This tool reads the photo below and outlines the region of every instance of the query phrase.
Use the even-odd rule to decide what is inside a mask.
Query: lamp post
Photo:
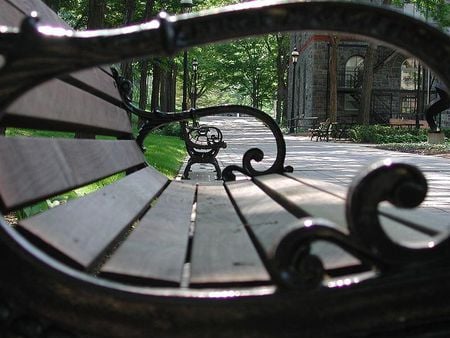
[[[196,108],[197,94],[197,77],[198,65],[198,61],[195,59],[194,58],[192,63],[193,75],[193,93],[192,104],[193,108]]]
[[[187,93],[188,71],[188,54],[187,50],[184,50],[183,57],[183,90],[182,107],[182,111],[187,110]],[[191,0],[181,0],[180,3],[182,7],[183,11],[183,13],[185,13],[189,12],[193,5],[193,1]]]
[[[296,47],[295,46],[293,50],[291,53],[292,62],[293,66],[293,71],[292,92],[291,113],[291,117],[289,125],[290,125],[289,132],[292,133],[294,132],[294,125],[293,121],[294,117],[294,112],[295,92],[296,72],[296,65],[298,61],[299,53]]]
[[[259,106],[260,96],[259,91],[260,93],[260,75],[261,69],[262,68],[258,67],[256,69],[256,79],[255,102],[255,106],[258,110],[260,108]]]

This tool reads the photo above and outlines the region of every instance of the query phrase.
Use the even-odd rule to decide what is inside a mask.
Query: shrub
[[[385,143],[402,143],[427,142],[427,133],[425,129],[421,129],[393,128],[388,126],[376,125],[367,126],[359,125],[352,128],[350,132],[350,137],[353,142],[362,143],[372,143],[376,144]]]

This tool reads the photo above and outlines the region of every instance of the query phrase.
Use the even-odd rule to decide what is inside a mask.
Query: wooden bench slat
[[[345,215],[345,200],[337,196],[324,191],[311,186],[281,175],[269,175],[255,178],[255,182],[260,186],[276,200],[299,217],[304,213],[328,219],[347,230],[347,223]],[[419,232],[389,218],[380,215],[381,224],[386,233],[396,242],[408,245],[412,242],[426,246],[432,237],[422,232]],[[330,183],[325,183],[323,186],[331,187]],[[342,188],[336,187],[336,191],[342,191]]]
[[[54,24],[52,25],[58,24],[58,27],[63,27],[69,29],[71,29],[69,25],[61,19],[59,18],[57,14],[50,9],[47,5],[40,1],[26,0],[15,0],[13,1],[9,0],[3,0],[11,6],[18,8],[22,12],[22,16],[29,15],[34,11],[37,12],[40,19],[40,23],[47,25]],[[14,6],[11,5],[13,2]]]
[[[39,24],[60,27],[67,29],[73,29],[65,22],[46,5],[39,1],[24,0],[14,1],[14,7],[9,0],[0,1],[0,25],[4,25],[12,27],[19,27],[24,17],[34,11],[38,12]],[[120,96],[116,87],[114,79],[104,71],[98,68],[91,69],[74,73],[63,79],[72,78],[77,80],[81,83],[74,85],[89,89],[90,92],[94,91],[104,94],[110,101],[114,101],[117,105],[121,100]]]
[[[135,141],[78,140],[68,139],[26,138],[18,137],[0,137],[0,194],[3,208],[8,210],[81,186],[116,173],[142,164],[145,160]]]
[[[149,210],[126,240],[101,269],[101,273],[111,278],[124,279],[130,279],[136,281],[180,285],[188,247],[189,231],[196,187],[189,183],[173,181],[158,198],[157,204]]]
[[[17,227],[38,238],[47,245],[51,246],[87,270],[92,267],[116,238],[120,236],[148,206],[153,198],[159,193],[166,183],[167,179],[151,167],[147,167],[97,191],[76,200],[69,201],[68,203],[21,221]]]
[[[84,92],[77,88],[58,80],[52,80],[26,93],[11,105],[7,109],[7,113],[2,122],[3,125],[8,126],[23,127],[37,129],[51,129],[75,131],[79,130],[83,128],[88,128],[92,133],[96,130],[99,134],[122,135],[131,133],[131,125],[128,117],[125,111],[114,105],[104,101],[95,96],[88,93]]]
[[[212,284],[223,285],[241,283],[267,284],[270,278],[244,226],[235,211],[228,197],[223,185],[199,185],[197,199],[197,213],[191,259],[191,273],[190,286],[210,285]]]
[[[401,219],[408,222],[410,226],[423,233],[431,236],[435,236],[443,232],[450,232],[450,221],[445,212],[438,213],[438,210],[429,210],[430,208],[418,207],[420,208],[407,209],[397,208],[391,205],[387,202],[382,202],[379,209],[383,215],[392,219]],[[343,199],[346,199],[347,195],[347,188],[343,186],[324,181],[321,179],[303,178],[301,174],[295,173],[291,174],[286,175],[303,183],[311,185],[338,196]]]
[[[250,227],[255,237],[258,241],[266,255],[268,260],[273,260],[275,255],[275,249],[286,233],[303,226],[299,219],[285,210],[281,205],[277,203],[272,199],[251,181],[245,181],[241,182],[232,182],[226,184],[235,203],[238,207],[240,212],[246,220],[246,224]],[[321,241],[313,244],[311,248],[311,252],[321,257],[324,265],[325,269],[335,269],[343,267],[352,266],[360,264],[359,260],[350,255],[335,245]]]
[[[0,1],[0,25],[3,25],[11,27],[17,27],[20,23],[20,22],[23,17],[23,13],[20,12],[16,7],[12,6],[9,2],[5,1]]]

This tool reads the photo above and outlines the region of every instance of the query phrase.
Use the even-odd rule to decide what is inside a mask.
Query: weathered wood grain
[[[78,199],[70,201],[66,204],[54,208],[33,217],[20,221],[18,227],[38,238],[47,245],[57,250],[85,269],[91,268],[102,255],[105,250],[120,236],[149,205],[152,200],[161,190],[165,186],[167,179],[151,167],[148,167],[130,175],[100,190]]]
[[[102,268],[101,273],[111,278],[138,280],[145,283],[154,282],[158,283],[180,285],[182,274],[187,252],[192,211],[196,187],[189,183],[174,181],[164,191],[155,205],[147,212],[133,231],[126,240]]]
[[[345,214],[345,199],[337,196],[342,192],[342,188],[337,187],[334,191],[332,183],[319,183],[320,189],[316,188],[313,184],[305,184],[287,177],[280,175],[267,175],[267,176],[255,178],[255,182],[275,199],[298,217],[301,217],[306,214],[325,218],[335,223],[341,227],[343,231],[347,231],[347,222]],[[384,230],[395,242],[403,243],[408,246],[412,242],[426,246],[432,236],[415,230],[387,217],[380,216],[380,220]],[[333,191],[333,195],[329,192]]]
[[[379,207],[380,213],[386,217],[400,222],[407,223],[409,227],[417,231],[431,236],[435,236],[443,232],[448,233],[450,230],[450,221],[445,213],[440,213],[435,210],[427,210],[431,208],[420,207],[411,209],[398,208],[393,206],[387,202],[382,202]],[[287,175],[305,184],[311,185],[335,195],[343,199],[347,199],[347,188],[343,186],[324,181],[320,179],[304,178],[300,173],[287,174]]]
[[[9,2],[2,0],[4,1],[0,1],[0,25],[3,25],[11,27],[18,27],[23,17],[23,13],[19,11],[16,7],[12,6]]]
[[[244,227],[232,205],[223,186],[213,185],[199,185],[197,200],[197,214],[191,260],[191,276],[190,285],[194,286],[218,284],[223,285],[241,283],[268,283],[270,278]]]
[[[76,131],[82,128],[88,128],[93,131],[103,134],[127,134],[131,133],[131,127],[129,119],[125,111],[114,105],[59,80],[52,80],[41,85],[29,91],[7,108],[7,113],[2,123],[7,126],[12,125],[18,127],[26,124],[27,119],[32,118],[34,129],[46,129],[48,125],[53,129]],[[58,126],[56,129],[54,125]]]
[[[282,250],[280,243],[287,234],[297,229],[301,229],[303,225],[298,218],[286,211],[284,207],[277,203],[251,181],[240,181],[225,184],[238,208],[254,235],[270,264],[277,266],[276,257],[276,250]],[[311,251],[322,259],[325,269],[334,269],[349,266],[359,265],[359,260],[339,248],[335,245],[321,241],[312,245]]]
[[[44,138],[0,137],[0,192],[3,209],[11,209],[72,189],[113,174],[139,165],[144,162],[144,156],[134,141],[75,140],[69,139],[48,139]]]

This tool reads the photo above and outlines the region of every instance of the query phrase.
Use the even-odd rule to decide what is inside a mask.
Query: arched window
[[[408,90],[413,90],[417,89],[418,66],[418,61],[414,58],[408,58],[402,63],[401,68],[401,89]]]
[[[364,58],[360,56],[355,55],[355,56],[350,57],[347,61],[345,65],[345,86],[355,88],[360,86],[362,78],[364,63]]]

